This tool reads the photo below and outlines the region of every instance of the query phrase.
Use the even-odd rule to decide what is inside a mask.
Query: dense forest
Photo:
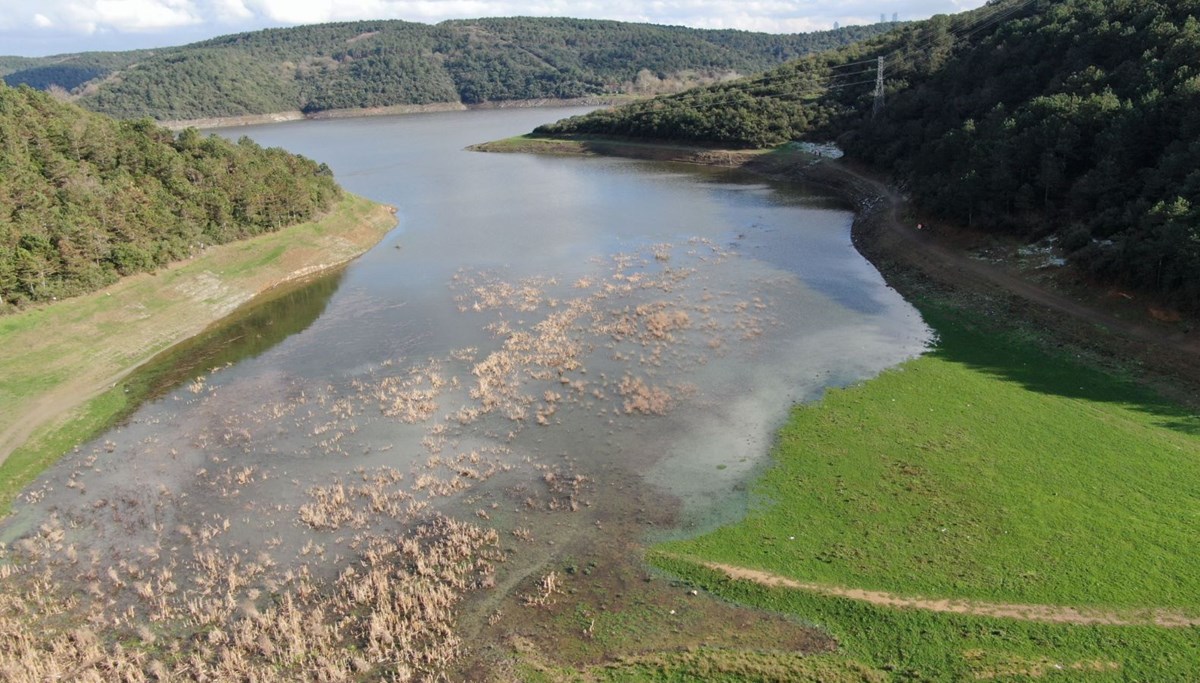
[[[537,132],[551,135],[595,134],[691,141],[763,148],[792,140],[837,140],[848,154],[891,174],[923,207],[954,221],[1032,239],[1054,237],[1072,261],[1104,280],[1159,294],[1195,311],[1200,302],[1200,0],[1002,0],[971,12],[900,26],[894,32],[849,47],[795,61],[753,78],[710,86],[544,126]],[[875,77],[878,58],[884,59],[885,87],[882,108],[875,113]]]
[[[761,71],[806,54],[839,47],[877,35],[895,24],[850,27],[806,34],[778,35],[729,30],[708,30],[606,21],[550,18],[506,18],[449,21],[434,25],[396,21],[372,21],[314,25],[230,35],[182,47],[125,53],[90,53],[40,58],[0,57],[0,74],[9,85],[26,84],[42,89],[59,89],[75,94],[83,107],[124,118],[150,116],[161,121],[300,110],[305,111],[448,102],[468,103],[678,90],[689,84]]]
[[[10,88],[0,83],[0,313],[25,304],[88,292],[115,281],[119,276],[148,271],[189,256],[208,245],[232,241],[312,218],[329,208],[341,192],[327,167],[277,149],[264,149],[245,137],[235,144],[214,136],[203,137],[192,128],[176,135],[146,118],[124,122],[86,111],[28,87]]]

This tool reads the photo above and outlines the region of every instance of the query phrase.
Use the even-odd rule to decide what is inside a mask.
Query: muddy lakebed
[[[850,209],[829,196],[724,170],[624,160],[474,153],[466,145],[521,133],[580,110],[522,109],[288,123],[223,131],[327,162],[345,189],[398,207],[399,226],[348,269],[259,307],[164,363],[188,366],[125,423],[69,454],[24,492],[0,530],[5,547],[3,620],[26,635],[9,641],[1,655],[8,672],[102,678],[137,671],[199,679],[253,674],[286,678],[300,670],[332,680],[355,676],[434,677],[462,658],[465,635],[512,618],[511,604],[534,609],[553,600],[565,578],[552,569],[565,548],[613,549],[617,557],[656,535],[690,533],[736,518],[748,503],[746,487],[766,460],[774,431],[792,404],[875,374],[921,352],[931,340],[927,326],[850,244]]]

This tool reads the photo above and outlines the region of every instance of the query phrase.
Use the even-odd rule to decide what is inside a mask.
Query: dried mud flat
[[[450,284],[457,313],[487,331],[488,344],[430,357],[398,357],[363,368],[340,381],[318,384],[277,371],[249,378],[215,368],[103,440],[71,454],[27,491],[0,533],[8,541],[0,552],[0,678],[11,680],[436,680],[464,662],[464,634],[503,625],[513,609],[537,611],[555,602],[565,577],[543,567],[552,550],[613,535],[612,556],[629,551],[633,530],[619,521],[629,505],[647,505],[639,485],[607,486],[598,497],[594,467],[627,473],[654,461],[655,452],[633,450],[600,465],[578,453],[631,424],[656,420],[697,397],[688,372],[730,355],[753,353],[763,332],[777,324],[770,313],[772,281],[749,282],[738,293],[709,289],[710,274],[739,258],[716,243],[660,244],[591,264],[596,275],[563,282],[549,276],[508,281],[501,273],[460,272]],[[659,500],[655,523],[670,523],[672,504]],[[464,625],[464,609],[487,623]]]

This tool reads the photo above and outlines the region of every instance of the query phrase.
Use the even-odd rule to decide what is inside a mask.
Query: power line
[[[856,62],[852,62],[836,65],[826,67],[826,68],[833,69],[842,68],[859,65],[870,64],[875,64],[876,60],[875,58],[870,59]]]
[[[748,97],[759,97],[771,99],[796,99],[790,95],[816,94],[823,91],[877,82],[880,63],[882,58],[885,70],[887,57],[875,57],[855,64],[874,64],[875,68],[863,69],[847,73],[821,74],[811,71],[798,71],[787,74],[777,74],[765,75],[745,83],[742,87],[731,85],[720,87],[727,92],[722,93],[709,89],[717,97],[710,97],[706,103],[719,105]],[[787,87],[795,84],[802,84],[804,88],[788,93],[752,93],[754,89],[764,87]],[[846,80],[866,74],[875,74],[870,80]],[[631,112],[631,114],[644,114],[648,112]]]
[[[960,36],[960,40],[966,40],[983,29],[991,25],[1008,20],[1024,9],[1033,4],[1037,0],[1023,0],[1023,2],[1010,6],[1008,9],[994,16],[992,20],[977,26],[973,29]]]
[[[975,17],[976,21],[961,26],[948,32],[955,40],[963,40],[996,23],[1006,20],[1038,0],[1021,0],[1021,2],[1006,6],[994,6]],[[880,57],[824,67],[822,68],[832,71],[870,64],[876,65],[873,69],[862,69],[846,74],[835,73],[818,75],[818,79],[826,79],[826,84],[834,84],[834,79],[844,76],[859,75],[872,72],[886,71],[887,61],[902,53],[925,52],[943,36],[935,35],[928,38],[918,47],[901,47],[881,57],[885,60],[883,65],[878,64]],[[765,84],[769,83],[773,85],[795,82],[801,78],[799,71],[795,74],[778,79],[763,78],[759,82]],[[811,78],[812,72],[808,72],[803,75]],[[858,83],[836,85],[857,85]]]
[[[874,83],[874,115],[883,108],[885,95],[884,86],[888,62],[901,53],[913,54],[926,51],[946,33],[927,38],[919,47],[901,47],[889,53],[865,60],[819,67],[814,64],[807,72],[796,69],[788,73],[776,72],[762,75],[741,85],[710,86],[706,91],[712,95],[705,101],[705,105],[716,106],[756,99],[767,99],[786,102],[813,99],[823,93]],[[994,6],[988,11],[974,17],[975,21],[967,23],[947,32],[957,42],[965,40],[987,28],[1009,19],[1038,0],[1022,0],[1004,7]],[[662,112],[662,105],[652,101],[644,105],[640,111],[630,111],[629,116],[636,121]],[[777,89],[793,86],[801,86],[789,92],[752,93],[752,89],[769,87]],[[862,68],[840,74],[837,70],[863,66],[874,63],[874,68]],[[873,72],[875,78],[859,80],[846,80]]]
[[[877,116],[884,106],[884,57],[880,56],[877,62],[877,71],[872,118]]]

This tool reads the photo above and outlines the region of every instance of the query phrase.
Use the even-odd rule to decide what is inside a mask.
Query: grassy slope
[[[651,561],[731,599],[792,613],[826,628],[841,641],[847,657],[895,672],[948,680],[998,673],[1017,677],[1062,671],[1101,679],[1184,680],[1200,667],[1200,646],[1195,629],[1055,625],[881,608],[849,600],[735,582],[691,562],[688,557],[751,566],[803,580],[932,596],[1128,608],[1163,607],[1198,614],[1200,574],[1192,552],[1200,499],[1200,424],[1195,417],[1124,382],[1039,351],[1028,341],[990,329],[962,316],[927,307],[926,316],[941,335],[938,350],[858,387],[831,392],[819,404],[798,407],[779,437],[775,464],[756,487],[763,505],[745,520],[702,537],[660,545]]]
[[[747,564],[797,578],[905,593],[1022,602],[1131,607],[1178,606],[1200,609],[1200,564],[1192,563],[1200,490],[1200,420],[1121,381],[1037,351],[1027,345],[933,317],[942,339],[936,351],[859,387],[829,393],[819,405],[799,407],[779,437],[777,466],[758,488],[762,498],[780,503],[760,510],[739,525],[670,548],[728,562]]]
[[[344,262],[370,247],[395,225],[395,218],[386,207],[349,195],[325,218],[247,240],[210,249],[205,255],[151,275],[136,275],[98,292],[0,318],[0,433],[9,438],[0,441],[0,456],[23,441],[0,465],[0,515],[5,511],[16,493],[62,453],[99,431],[126,409],[131,399],[113,382],[164,348],[193,335],[260,292],[300,274]],[[20,435],[33,420],[39,425],[25,441]]]

